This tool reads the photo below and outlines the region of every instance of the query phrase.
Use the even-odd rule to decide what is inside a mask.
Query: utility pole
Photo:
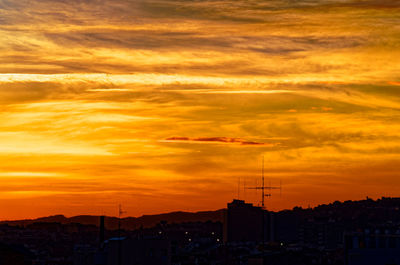
[[[122,211],[121,203],[120,205],[119,203],[118,214],[118,265],[122,265],[122,247],[121,230],[121,216],[126,212]]]

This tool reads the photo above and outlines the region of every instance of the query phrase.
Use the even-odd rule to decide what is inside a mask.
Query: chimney
[[[103,241],[104,243],[105,233],[105,216],[100,216],[100,223],[99,240],[99,246],[102,247]]]

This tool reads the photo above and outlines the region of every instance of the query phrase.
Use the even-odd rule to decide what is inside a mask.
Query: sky
[[[266,209],[277,210],[313,206],[338,200],[352,200],[385,196],[399,196],[400,133],[400,2],[390,0],[56,0],[0,0],[0,219],[17,219],[53,215],[103,214],[116,216],[119,203],[129,217],[175,211],[200,211],[224,208],[235,197],[259,205],[261,194],[247,188],[260,185],[263,156],[266,185],[279,186],[282,182],[282,193],[275,189],[266,201]]]

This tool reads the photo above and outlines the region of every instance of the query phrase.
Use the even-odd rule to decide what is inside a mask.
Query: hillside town
[[[129,265],[135,264],[150,265],[222,264],[237,265],[307,265],[311,264],[332,265],[400,264],[400,198],[382,198],[377,200],[367,199],[359,201],[336,202],[307,209],[296,207],[291,210],[276,212],[269,211],[241,200],[234,200],[228,204],[226,209],[215,211],[195,213],[186,213],[180,212],[161,215],[146,216],[147,224],[140,219],[116,218],[101,216],[85,216],[69,218],[61,216],[55,216],[33,220],[25,220],[0,223],[0,264],[31,265]],[[82,223],[74,222],[79,219]]]

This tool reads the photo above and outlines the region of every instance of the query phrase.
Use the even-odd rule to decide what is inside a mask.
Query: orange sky
[[[194,1],[172,0],[40,0],[0,0],[0,182],[0,219],[30,218],[55,214],[99,214],[116,215],[119,203],[132,216],[181,210],[192,211],[220,209],[238,193],[238,180],[249,186],[260,185],[261,157],[265,157],[266,184],[283,185],[282,197],[277,192],[267,199],[267,208],[275,210],[366,197],[399,196],[400,134],[400,17],[400,2],[385,0],[278,0],[266,1],[252,0]],[[240,198],[258,204],[260,195],[241,187]]]

